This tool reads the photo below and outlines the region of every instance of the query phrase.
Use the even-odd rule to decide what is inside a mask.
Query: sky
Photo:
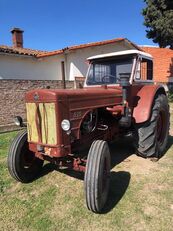
[[[99,41],[117,38],[127,38],[131,41],[139,45],[156,45],[150,40],[146,38],[145,26],[143,24],[143,17],[141,14],[142,9],[145,5],[143,0],[0,0],[0,45],[12,45],[10,30],[15,27],[21,28],[24,32],[24,47],[41,50],[47,50],[49,51],[64,48],[68,46]]]

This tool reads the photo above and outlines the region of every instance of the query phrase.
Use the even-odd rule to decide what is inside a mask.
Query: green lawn
[[[98,215],[87,210],[85,203],[83,192],[83,182],[81,174],[76,175],[69,172],[66,173],[55,170],[54,166],[48,163],[44,164],[42,175],[40,178],[29,184],[22,184],[12,179],[8,173],[6,162],[7,151],[11,139],[15,136],[16,132],[13,132],[0,135],[0,229],[5,231],[14,230],[55,230],[59,231],[66,230],[106,231],[116,230],[129,231],[173,231],[173,223],[173,135],[172,130],[169,139],[168,149],[165,155],[158,162],[154,162],[135,156],[129,142],[126,141],[126,145],[120,142],[111,147],[111,151],[113,160],[113,166],[111,176],[111,187],[108,202],[102,214]],[[173,127],[173,116],[171,119],[171,130]]]

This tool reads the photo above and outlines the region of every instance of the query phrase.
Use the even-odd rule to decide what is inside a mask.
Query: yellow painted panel
[[[42,139],[42,143],[46,144],[50,144],[52,145],[57,143],[56,124],[55,106],[55,104],[53,103],[41,103],[39,104],[39,108],[41,119],[41,127]]]
[[[37,114],[38,117],[41,134],[41,142],[44,144],[49,144],[53,145],[57,143],[56,124],[55,105],[54,103],[39,103],[38,112],[37,110],[38,116]],[[26,104],[27,118],[28,140],[30,143],[30,141],[34,142],[38,142],[38,133],[35,118],[36,118],[35,113],[36,115],[36,104],[34,103],[28,103]]]
[[[28,103],[26,104],[27,118],[27,123],[28,137],[28,141],[38,142],[38,133],[36,124],[35,119],[36,108],[36,104],[34,103]]]

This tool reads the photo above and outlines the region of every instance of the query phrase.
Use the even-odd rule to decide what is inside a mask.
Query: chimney
[[[23,31],[19,28],[14,28],[11,30],[12,36],[13,47],[23,48]]]

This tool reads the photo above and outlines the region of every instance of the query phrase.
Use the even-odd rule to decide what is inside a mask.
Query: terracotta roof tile
[[[34,56],[38,58],[50,56],[62,54],[66,51],[70,51],[80,49],[97,46],[105,45],[114,43],[119,42],[125,42],[129,44],[139,50],[141,50],[141,48],[127,39],[125,38],[117,38],[115,39],[102,41],[98,42],[94,42],[85,44],[70,46],[63,49],[52,51],[50,52],[37,50],[31,49],[22,48],[0,45],[0,53],[16,54],[23,55]]]
[[[102,41],[98,42],[94,42],[86,44],[72,46],[67,49],[71,50],[85,48],[95,46],[105,45],[118,42],[125,41],[129,43],[139,49],[140,49],[138,46],[127,39],[125,38],[117,38],[115,39]]]
[[[45,57],[49,56],[60,55],[58,54],[63,54],[65,49],[60,49],[62,50],[57,50],[48,52],[44,52],[37,54],[37,58]]]
[[[70,51],[80,49],[91,47],[105,45],[114,43],[118,42],[122,42],[125,41],[136,48],[136,49],[141,50],[141,48],[127,39],[125,38],[117,38],[115,39],[102,41],[98,42],[94,42],[85,44],[70,46],[65,48],[61,50],[57,50],[50,52],[46,52],[45,54],[41,53],[43,54],[38,54],[37,57],[43,57],[55,55],[64,53],[64,51]]]
[[[4,53],[13,54],[24,55],[33,56],[37,56],[38,54],[47,53],[44,51],[37,50],[31,49],[22,48],[14,47],[10,46],[0,45],[0,54],[1,52]]]
[[[68,47],[68,50],[73,50],[85,48],[90,47],[96,46],[105,45],[117,42],[124,41],[124,38],[118,38],[116,39],[108,40],[96,42],[87,43],[87,44],[76,45]]]

